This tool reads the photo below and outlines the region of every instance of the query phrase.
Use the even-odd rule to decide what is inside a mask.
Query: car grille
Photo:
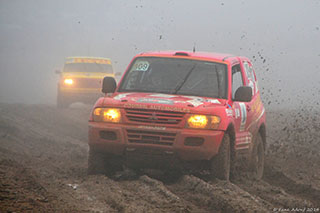
[[[164,145],[168,146],[172,146],[174,142],[176,137],[176,133],[162,132],[153,131],[143,130],[127,130],[127,134],[128,142],[130,143],[149,144]]]
[[[155,124],[178,125],[182,120],[185,113],[181,112],[163,111],[159,111],[148,109],[125,109],[126,113],[126,116],[129,121],[136,122],[154,124]]]
[[[76,78],[74,79],[75,85],[76,87],[81,88],[101,88],[101,85],[102,79],[98,79],[82,78]]]

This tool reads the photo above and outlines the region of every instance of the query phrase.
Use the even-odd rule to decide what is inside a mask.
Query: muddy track
[[[38,105],[0,104],[0,212],[42,211],[51,212],[197,212],[272,212],[274,208],[288,209],[309,207],[314,208],[320,208],[320,165],[318,153],[312,151],[319,148],[319,122],[312,116],[319,116],[314,112],[307,116],[313,123],[312,127],[305,131],[298,131],[300,127],[296,125],[294,113],[298,116],[298,112],[272,112],[268,114],[269,130],[268,134],[272,136],[268,138],[269,145],[266,170],[264,179],[260,181],[253,181],[245,175],[231,182],[217,180],[209,181],[204,177],[186,174],[176,179],[166,176],[161,173],[146,171],[139,175],[130,170],[126,170],[111,177],[100,175],[87,176],[86,172],[87,162],[87,121],[90,110],[90,106],[75,105],[68,109],[57,109],[53,106]]]

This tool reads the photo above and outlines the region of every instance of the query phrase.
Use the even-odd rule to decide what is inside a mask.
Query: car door
[[[244,102],[234,101],[233,103],[233,107],[235,114],[235,126],[236,134],[235,149],[238,150],[249,150],[252,140],[252,135],[248,128],[251,122],[251,102]],[[232,66],[232,99],[234,100],[236,91],[239,87],[247,85],[246,84],[246,76],[245,72],[242,68],[241,64],[240,63]]]
[[[251,102],[247,102],[248,118],[248,124],[247,128],[250,133],[254,135],[256,132],[258,128],[258,120],[261,114],[261,109],[262,111],[263,107],[261,103],[260,94],[258,88],[258,84],[252,65],[249,60],[244,59],[243,61],[242,59],[242,67],[244,71],[245,79],[245,84],[246,86],[250,86],[252,88],[252,92],[253,94]]]

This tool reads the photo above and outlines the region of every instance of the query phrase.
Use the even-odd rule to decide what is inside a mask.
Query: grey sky
[[[102,1],[30,0],[26,1],[0,0],[0,102],[51,103],[55,103],[56,87],[58,76],[54,75],[54,70],[62,67],[65,56],[97,56],[108,57],[113,60],[116,71],[123,72],[133,56],[142,51],[176,49],[191,50],[195,43],[197,51],[223,52],[244,55],[252,59],[264,93],[263,97],[266,102],[272,101],[271,106],[286,104],[295,105],[302,100],[313,104],[312,99],[319,99],[320,75],[320,0],[271,0],[266,1],[250,0],[217,1],[207,0],[195,1],[177,0],[157,1],[138,0],[124,1],[108,0]]]

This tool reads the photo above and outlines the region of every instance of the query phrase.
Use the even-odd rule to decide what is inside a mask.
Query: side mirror
[[[55,70],[56,75],[57,74],[61,74],[61,70]]]
[[[115,91],[116,87],[116,82],[114,78],[112,77],[104,77],[102,85],[102,92],[105,93],[113,93]]]
[[[116,71],[115,76],[121,76],[123,74],[121,72],[117,72]]]
[[[234,101],[245,102],[250,102],[252,99],[252,88],[248,86],[242,86],[238,88],[235,93]]]

